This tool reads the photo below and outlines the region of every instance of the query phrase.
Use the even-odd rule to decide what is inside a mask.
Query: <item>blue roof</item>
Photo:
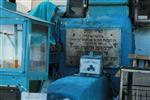
[[[16,11],[10,10],[6,8],[0,6],[0,9],[7,11],[11,13],[13,13],[20,16],[30,19],[36,21],[48,24],[50,24],[50,22],[46,21],[36,17],[28,15],[28,14],[23,13]]]

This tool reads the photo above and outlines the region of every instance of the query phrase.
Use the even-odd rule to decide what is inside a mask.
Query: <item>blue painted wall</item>
[[[135,54],[144,55],[150,56],[150,28],[148,27],[142,27],[140,28],[139,28],[134,31],[135,39]]]
[[[129,16],[129,9],[127,5],[128,1],[126,0],[90,0],[86,18],[61,18],[60,32],[61,40],[63,44],[64,52],[65,50],[66,41],[65,37],[66,33],[66,29],[70,28],[74,28],[91,29],[96,29],[109,27],[112,28],[118,27],[121,28],[122,31],[121,36],[121,53],[120,60],[121,58],[120,65],[121,66],[129,66],[131,65],[131,61],[132,60],[128,59],[128,54],[132,53],[134,52],[133,47],[134,47],[131,21],[130,20],[128,16]],[[66,53],[61,53],[60,60],[60,71],[65,73],[70,72],[73,70],[78,69],[77,65],[76,67],[65,66],[65,57]]]

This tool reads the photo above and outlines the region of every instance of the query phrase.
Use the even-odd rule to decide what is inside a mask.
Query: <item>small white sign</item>
[[[148,16],[146,15],[139,15],[138,18],[140,20],[147,20],[148,18]]]
[[[99,59],[92,59],[86,58],[88,59],[84,58],[81,58],[80,63],[80,73],[94,74],[100,74],[101,72],[101,60]]]
[[[23,92],[22,95],[21,99],[22,98],[21,100],[47,100],[47,94],[45,93],[33,93]]]

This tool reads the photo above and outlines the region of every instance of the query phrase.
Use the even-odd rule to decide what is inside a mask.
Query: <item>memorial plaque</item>
[[[121,39],[121,29],[119,28],[106,28],[97,30],[91,29],[67,29],[66,32],[66,65],[69,66],[79,66],[80,61],[80,57],[91,51],[96,51],[94,52],[102,53],[103,55],[104,60],[103,61],[103,66],[106,67],[118,66],[120,61]]]

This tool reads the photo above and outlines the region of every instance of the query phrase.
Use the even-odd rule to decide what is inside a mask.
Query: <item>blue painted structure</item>
[[[68,76],[70,77],[67,77],[60,79],[53,83],[48,87],[48,100],[59,100],[63,99],[76,100],[110,100],[111,96],[107,93],[111,91],[110,90],[108,80],[105,76],[101,76],[100,78],[86,77],[72,76]]]
[[[121,31],[120,35],[121,37],[121,47],[119,52],[118,52],[120,56],[118,57],[120,58],[119,62],[119,66],[112,66],[109,68],[104,68],[104,70],[112,75],[109,81],[110,84],[111,80],[113,85],[112,87],[117,89],[115,90],[119,90],[119,78],[114,77],[113,75],[115,75],[118,70],[122,66],[130,66],[131,64],[130,58],[129,60],[127,55],[134,52],[134,41],[132,31],[132,25],[129,16],[128,0],[89,0],[88,10],[87,11],[86,18],[60,18],[59,27],[59,34],[60,42],[62,42],[64,52],[61,52],[59,59],[60,67],[59,65],[60,71],[59,69],[60,73],[66,74],[70,72],[75,71],[79,69],[78,66],[67,66],[65,63],[67,51],[66,49],[67,45],[67,40],[66,35],[68,34],[67,31],[69,29],[88,29],[92,30],[105,29],[110,29],[119,28]],[[93,99],[87,96],[88,94],[92,97],[97,97],[97,95],[101,96],[105,95],[109,96],[108,92],[102,93],[104,92],[100,89],[104,90],[108,88],[108,84],[99,83],[101,84],[96,83],[94,87],[94,85],[89,86],[88,84],[92,83],[95,78],[94,77],[90,78],[79,76],[81,77],[71,76],[73,77],[68,77],[60,79],[49,86],[48,91],[49,95],[48,98],[52,97],[57,98],[55,97],[62,98],[69,98],[75,100],[85,100],[83,99],[85,96],[86,100],[110,100],[107,98],[97,98]],[[98,93],[96,92],[95,91],[93,96],[91,96],[92,94],[91,92],[89,93],[85,92],[85,90],[87,91],[94,90],[96,85],[98,87],[100,86]],[[98,79],[99,80],[108,83],[102,78],[104,77],[98,77],[100,78],[96,78],[96,80]],[[91,80],[87,82],[88,78],[92,79]],[[82,84],[84,84],[85,85],[81,86],[80,85]],[[109,99],[112,100],[113,98]],[[88,83],[86,84],[83,83]],[[72,91],[74,92],[69,92]]]
[[[121,29],[121,48],[119,52],[117,53],[120,53],[120,62],[119,66],[127,66],[131,65],[131,62],[129,58],[128,60],[128,54],[129,54],[134,52],[133,47],[134,47],[131,21],[130,22],[129,14],[128,1],[126,0],[89,0],[89,4],[86,18],[60,18],[60,28],[59,32],[60,40],[62,43],[63,44],[64,52],[60,54],[60,61],[59,59],[60,65],[60,72],[65,73],[69,72],[73,70],[77,70],[78,68],[77,66],[71,67],[73,66],[67,66],[65,65],[66,55],[66,30],[69,29],[90,29],[97,30],[95,29],[113,28],[117,28]],[[112,66],[111,68],[116,68],[116,66]]]
[[[20,90],[21,91],[29,91],[30,85],[30,81],[33,80],[38,80],[43,81],[47,79],[48,79],[48,75],[49,49],[49,45],[50,27],[50,22],[39,19],[35,17],[32,17],[22,13],[11,10],[6,7],[5,8],[5,3],[7,3],[7,1],[2,0],[0,3],[0,28],[1,34],[0,32],[0,37],[3,41],[0,41],[1,46],[0,51],[0,57],[0,86],[17,86]],[[4,58],[6,58],[14,54],[12,53],[8,53],[12,51],[10,50],[14,50],[18,54],[16,58],[11,62],[12,61]],[[19,42],[14,42],[15,45],[11,46],[12,41],[17,41]],[[12,30],[8,28],[13,26]],[[20,37],[12,37],[18,35]],[[7,33],[3,33],[4,30],[4,32],[9,32]],[[10,63],[6,65],[5,63],[9,63],[8,62]],[[15,29],[14,33],[13,35],[13,31]],[[36,62],[38,61],[41,62],[41,63]],[[35,52],[37,53],[35,55],[34,51]],[[16,8],[12,8],[10,9],[14,9]],[[11,41],[11,42],[10,44],[9,41]],[[13,6],[8,6],[11,7]],[[2,42],[5,41],[4,43]],[[6,56],[1,56],[4,55]],[[8,58],[11,59],[13,58]]]
[[[66,30],[69,29],[90,29],[90,30],[119,28],[121,31],[121,47],[119,53],[120,57],[119,66],[111,66],[111,68],[107,68],[103,69],[114,75],[117,69],[117,72],[120,66],[130,66],[130,60],[127,55],[134,52],[134,44],[132,32],[132,27],[130,19],[128,13],[129,15],[128,0],[89,0],[89,5],[87,13],[86,18],[60,18],[58,21],[56,30],[59,34],[55,36],[58,36],[57,42],[62,42],[64,52],[60,52],[58,59],[59,63],[59,72],[64,75],[71,72],[75,71],[75,72],[79,69],[78,66],[68,66],[65,64],[66,56],[66,40],[67,42],[66,35]],[[30,63],[29,59],[31,43],[40,43],[43,39],[38,38],[34,38],[35,41],[30,40],[32,35],[29,33],[32,33],[31,29],[32,23],[36,23],[44,26],[45,27],[49,27],[49,22],[33,17],[28,16],[20,13],[9,10],[5,4],[5,1],[0,2],[3,7],[0,7],[0,13],[2,13],[0,17],[5,19],[0,21],[0,24],[19,24],[23,25],[23,44],[22,49],[23,47],[22,54],[22,65],[18,68],[14,69],[10,68],[4,69],[0,69],[0,85],[14,85],[19,87],[23,91],[29,91],[29,80],[43,80],[47,79],[48,73],[48,63],[46,63],[45,70],[44,72],[32,71],[31,73],[29,65]],[[91,100],[92,95],[94,95],[95,99],[102,98],[99,100],[109,100],[104,97],[109,97],[107,92],[103,91],[108,88],[108,79],[105,77],[93,78],[95,77],[84,77],[80,76],[80,77],[73,76],[69,77],[63,78],[51,84],[48,89],[48,94],[49,92],[48,98],[50,98],[50,95],[54,96],[66,97],[77,100],[84,100],[85,98]],[[149,29],[144,30],[140,29],[134,33],[138,33],[135,38],[136,42],[136,47],[139,48],[143,48],[143,42],[146,43],[149,39],[146,34],[149,34]],[[119,83],[117,79],[112,76],[112,81],[115,83]],[[144,37],[148,39],[144,41],[137,41]],[[140,54],[143,54],[140,49],[137,49],[136,52]],[[149,55],[148,49],[143,50],[146,51]],[[120,86],[115,84],[115,88]],[[48,52],[46,57],[48,60]],[[140,34],[145,33],[145,36]],[[50,29],[48,28],[48,29],[50,33]],[[36,30],[37,32],[41,30]],[[88,91],[89,92],[85,92],[85,90]],[[89,97],[86,95],[89,94]],[[92,91],[99,91],[95,92]]]
[[[137,30],[136,28],[133,33],[134,33],[135,41],[135,54],[140,55],[144,55],[148,57],[150,57],[150,53],[149,48],[150,50],[150,43],[149,45],[150,41],[150,37],[148,36],[150,36],[150,32],[149,25],[148,26],[138,27],[137,26]],[[144,68],[144,61],[143,60],[139,60],[139,64],[140,68]]]

